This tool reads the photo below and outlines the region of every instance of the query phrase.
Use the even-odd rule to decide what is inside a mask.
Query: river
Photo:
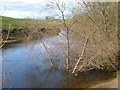
[[[55,36],[43,38],[42,40],[37,40],[33,42],[25,43],[18,43],[12,44],[7,48],[3,48],[2,51],[2,87],[5,88],[67,88],[65,87],[74,88],[87,88],[95,84],[111,80],[111,78],[117,77],[116,76],[115,72],[112,72],[100,70],[93,70],[85,72],[82,72],[78,73],[78,76],[75,76],[71,74],[69,75],[69,79],[67,73],[55,67],[59,65],[59,61],[65,57],[66,46],[64,45],[66,41],[65,35],[64,37],[60,32],[60,34]],[[52,57],[55,62],[56,66],[51,69],[50,66],[49,59],[48,61],[49,56],[46,50],[41,42],[45,42],[44,43],[47,47]]]

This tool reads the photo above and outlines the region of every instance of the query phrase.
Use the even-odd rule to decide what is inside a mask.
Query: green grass
[[[32,25],[39,26],[37,27],[42,27],[47,26],[49,22],[53,22],[50,20],[44,20],[30,19],[18,19],[9,17],[1,16],[0,16],[2,19],[2,30],[11,30],[12,31],[15,27],[17,29],[22,28],[23,29],[27,28]]]
[[[19,27],[25,28],[26,27],[23,22],[28,22],[32,19],[17,19],[9,17],[1,16],[0,16],[2,19],[2,30],[11,30],[11,31],[15,28],[21,28]]]
[[[53,28],[58,26],[60,21],[62,20],[49,20],[41,19],[43,20],[39,19],[27,19],[29,18],[21,19],[12,18],[10,17],[0,16],[1,19],[2,17],[2,30],[6,31],[11,30],[9,31],[14,32],[15,35],[18,31],[19,34],[18,30],[21,29],[23,30],[21,31],[25,30],[32,29],[35,30],[33,29],[47,28]]]

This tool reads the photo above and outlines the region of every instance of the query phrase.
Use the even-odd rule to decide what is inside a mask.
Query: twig
[[[6,37],[4,42],[3,43],[0,47],[1,48],[4,46],[8,39],[10,34],[10,30],[9,30]],[[2,41],[3,41],[3,40],[2,39]],[[1,43],[2,43],[2,42],[1,41]]]
[[[49,57],[49,61],[52,67],[53,63],[52,58],[49,52],[47,47],[46,47],[45,43],[42,42],[42,43],[45,48],[47,52]]]
[[[96,57],[100,54],[96,55],[87,61],[80,67],[78,71],[80,71],[86,64],[90,64],[90,62],[96,58]]]

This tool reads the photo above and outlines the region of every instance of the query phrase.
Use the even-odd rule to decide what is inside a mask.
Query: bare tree
[[[59,14],[55,13],[62,19],[62,25],[66,31],[66,35],[62,34],[66,37],[67,41],[67,57],[66,55],[67,59],[66,61],[67,65],[67,70],[69,70],[70,56],[70,47],[69,34],[69,29],[67,25],[67,22],[65,18],[67,18],[65,16],[65,12],[66,6],[65,8],[65,3],[58,1],[54,1],[56,2],[49,2],[51,3],[46,6],[51,7],[56,7],[60,13]]]
[[[97,67],[98,68],[102,68],[103,66],[103,63],[107,62],[110,63],[103,67],[106,67],[107,69],[107,66],[110,67],[112,66],[114,69],[114,64],[116,67],[117,61],[116,63],[117,59],[115,59],[114,55],[111,54],[116,53],[117,49],[117,16],[117,3],[99,2],[83,2],[82,5],[79,1],[78,4],[80,7],[80,9],[77,8],[79,12],[77,16],[75,14],[75,18],[81,18],[79,20],[79,24],[80,22],[79,28],[83,27],[81,26],[82,24],[84,27],[81,29],[85,30],[85,32],[81,31],[81,36],[78,36],[80,39],[82,35],[84,39],[85,37],[85,35],[89,37],[89,35],[92,37],[90,38],[85,38],[89,40],[88,41],[87,46],[85,41],[84,46],[84,48],[86,47],[86,50],[91,52],[93,57],[90,57],[92,58],[88,60],[84,58],[82,58],[84,50],[84,49],[83,49],[82,53],[79,58],[74,67],[73,72],[74,73],[78,66],[79,70],[77,71],[80,71],[83,66],[88,66],[86,65],[89,61],[89,66],[91,62],[92,65],[92,62],[98,62],[93,65]],[[107,57],[111,57],[108,55],[112,55],[114,59],[115,60],[109,61]],[[81,59],[84,59],[85,62],[84,63],[79,65]],[[93,32],[95,31],[95,33],[94,34],[89,34]],[[84,25],[84,24],[89,25],[85,27]],[[102,61],[100,58],[100,57],[104,59]],[[98,60],[97,61],[95,58],[97,57]],[[114,22],[113,24],[110,22]],[[96,60],[92,60],[94,59],[95,59]],[[80,10],[81,8],[81,12]],[[98,56],[97,54],[98,52]],[[105,58],[106,56],[106,60]]]
[[[62,20],[62,25],[63,25],[67,32],[67,34],[66,35],[62,34],[65,36],[66,36],[67,42],[67,56],[66,54],[67,60],[67,69],[71,68],[70,67],[70,63],[73,62],[72,65],[72,69],[73,67],[72,73],[78,72],[79,71],[84,67],[89,67],[89,69],[91,65],[95,68],[96,68],[100,69],[104,67],[105,68],[115,68],[117,63],[116,64],[117,59],[115,57],[116,57],[116,53],[114,57],[114,55],[113,55],[117,50],[117,3],[101,2],[87,2],[83,1],[81,5],[81,2],[78,2],[78,8],[77,6],[74,10],[73,8],[73,14],[72,19],[67,20],[65,17],[65,4],[59,2],[59,1],[57,2],[51,2],[52,5],[50,6],[52,7],[56,6],[60,13],[58,13]],[[76,50],[75,52],[79,52],[77,60],[73,59],[71,59],[71,50],[74,50],[71,47],[70,39],[74,40],[78,43],[74,43]],[[88,59],[88,57],[89,56],[85,54],[89,54],[90,55]],[[114,58],[112,61],[110,60],[113,58]],[[110,63],[105,65],[105,63]],[[107,58],[111,57],[110,58],[110,59]],[[81,43],[83,44],[78,44]],[[80,49],[81,47],[81,51]],[[113,22],[115,23],[112,23]],[[81,46],[82,45],[84,46]]]

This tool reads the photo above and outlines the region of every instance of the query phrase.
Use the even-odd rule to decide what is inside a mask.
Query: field
[[[56,28],[58,24],[59,21],[60,23],[60,20],[52,21],[54,20],[46,20],[30,19],[26,19],[28,18],[23,19],[19,19],[8,17],[3,16],[1,17],[2,19],[2,35],[4,40],[9,32],[10,32],[10,34],[9,39],[13,38],[17,38],[18,39],[23,38],[23,40],[25,36],[25,38],[29,36],[28,35],[30,36],[32,34],[38,33],[39,30],[39,35],[41,36],[45,36],[42,34],[47,34],[51,32],[50,30],[52,30],[53,34],[56,33],[58,33],[58,29]],[[34,32],[35,31],[37,32]]]

